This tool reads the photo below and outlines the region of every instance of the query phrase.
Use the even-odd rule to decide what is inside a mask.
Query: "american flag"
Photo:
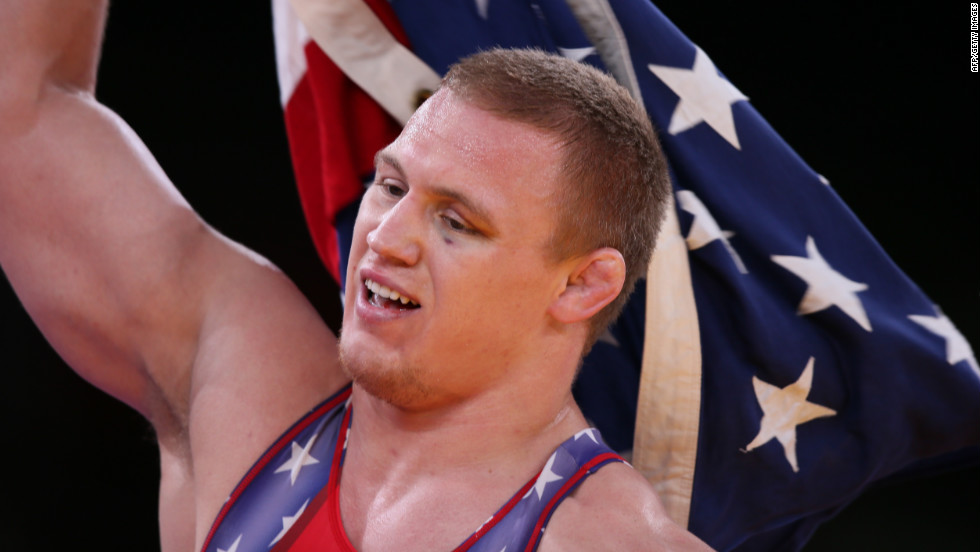
[[[950,460],[941,456],[963,450],[975,462],[980,435],[980,374],[970,346],[939,309],[896,267],[835,193],[830,182],[805,164],[754,109],[750,99],[715,66],[710,55],[689,40],[651,4],[637,0],[590,2],[479,0],[471,2],[368,2],[370,11],[359,1],[324,3],[274,0],[282,98],[304,209],[320,254],[334,275],[344,273],[343,257],[362,184],[370,175],[372,154],[397,134],[407,104],[461,56],[485,47],[538,47],[607,69],[642,101],[656,127],[669,158],[675,189],[676,215],[651,268],[652,277],[631,300],[624,314],[589,355],[575,395],[614,448],[633,451],[634,464],[654,483],[672,516],[718,550],[797,549],[817,526],[875,481]],[[331,27],[331,16],[355,13],[367,31],[361,44],[343,40],[343,28]],[[380,70],[379,56],[398,67],[421,60],[411,85]],[[401,91],[393,100],[373,91],[380,88]]]

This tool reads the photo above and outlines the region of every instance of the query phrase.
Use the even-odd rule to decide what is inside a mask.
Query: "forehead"
[[[501,207],[515,207],[528,202],[547,208],[554,191],[561,166],[562,154],[559,141],[551,134],[526,124],[504,119],[458,98],[444,88],[423,104],[410,120],[397,140],[385,149],[385,155],[393,159],[406,174],[410,187],[432,186],[452,189],[486,205],[490,209]]]

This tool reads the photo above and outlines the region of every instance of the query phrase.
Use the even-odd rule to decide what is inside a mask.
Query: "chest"
[[[524,483],[496,478],[462,477],[436,471],[408,485],[389,477],[386,483],[372,483],[371,479],[359,475],[356,457],[345,468],[346,446],[351,411],[338,404],[297,424],[262,456],[241,482],[220,512],[204,547],[207,552],[265,550],[297,552],[327,550],[371,552],[377,550],[453,550],[475,552],[498,552],[502,549],[519,550],[537,543],[552,512],[580,481],[604,463],[621,459],[584,433],[557,448],[540,472]]]
[[[513,509],[513,503],[528,492],[520,484],[461,481],[440,481],[436,478],[407,489],[378,489],[372,493],[357,487],[355,477],[350,477],[350,494],[346,493],[347,487],[342,483],[338,506],[345,533],[356,550],[363,552],[398,550],[407,552],[441,550],[484,550],[478,544],[487,529]]]

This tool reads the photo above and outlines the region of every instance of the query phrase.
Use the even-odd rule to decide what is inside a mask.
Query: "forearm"
[[[87,93],[94,93],[97,66],[107,7],[106,0],[4,0],[0,5],[0,104],[0,139],[27,132],[36,121],[39,103],[43,100],[46,88],[53,87]]]
[[[137,137],[115,114],[97,103],[92,95],[106,8],[105,2],[70,0],[15,0],[0,2],[0,125],[0,264],[27,309],[54,347],[78,372],[97,385],[143,410],[147,383],[143,367],[159,360],[147,358],[146,335],[181,331],[184,312],[171,324],[159,307],[179,285],[180,258],[203,228]]]
[[[29,313],[58,352],[79,373],[108,392],[143,410],[146,389],[142,367],[154,361],[146,356],[145,339],[153,330],[170,332],[161,304],[166,304],[181,265],[180,254],[202,227],[134,134],[119,118],[86,94],[50,88],[40,104],[30,130],[0,144],[0,264]]]
[[[90,91],[94,90],[96,70],[107,8],[107,0],[5,0],[0,6],[0,67],[20,69],[15,76],[25,85],[39,85],[43,82],[53,83],[67,88]]]

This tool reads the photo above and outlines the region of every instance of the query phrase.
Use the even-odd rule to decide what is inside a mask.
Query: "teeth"
[[[365,282],[365,286],[373,293],[383,298],[393,301],[400,302],[404,305],[418,306],[418,303],[408,298],[403,296],[396,291],[372,281],[374,280],[367,279]]]

